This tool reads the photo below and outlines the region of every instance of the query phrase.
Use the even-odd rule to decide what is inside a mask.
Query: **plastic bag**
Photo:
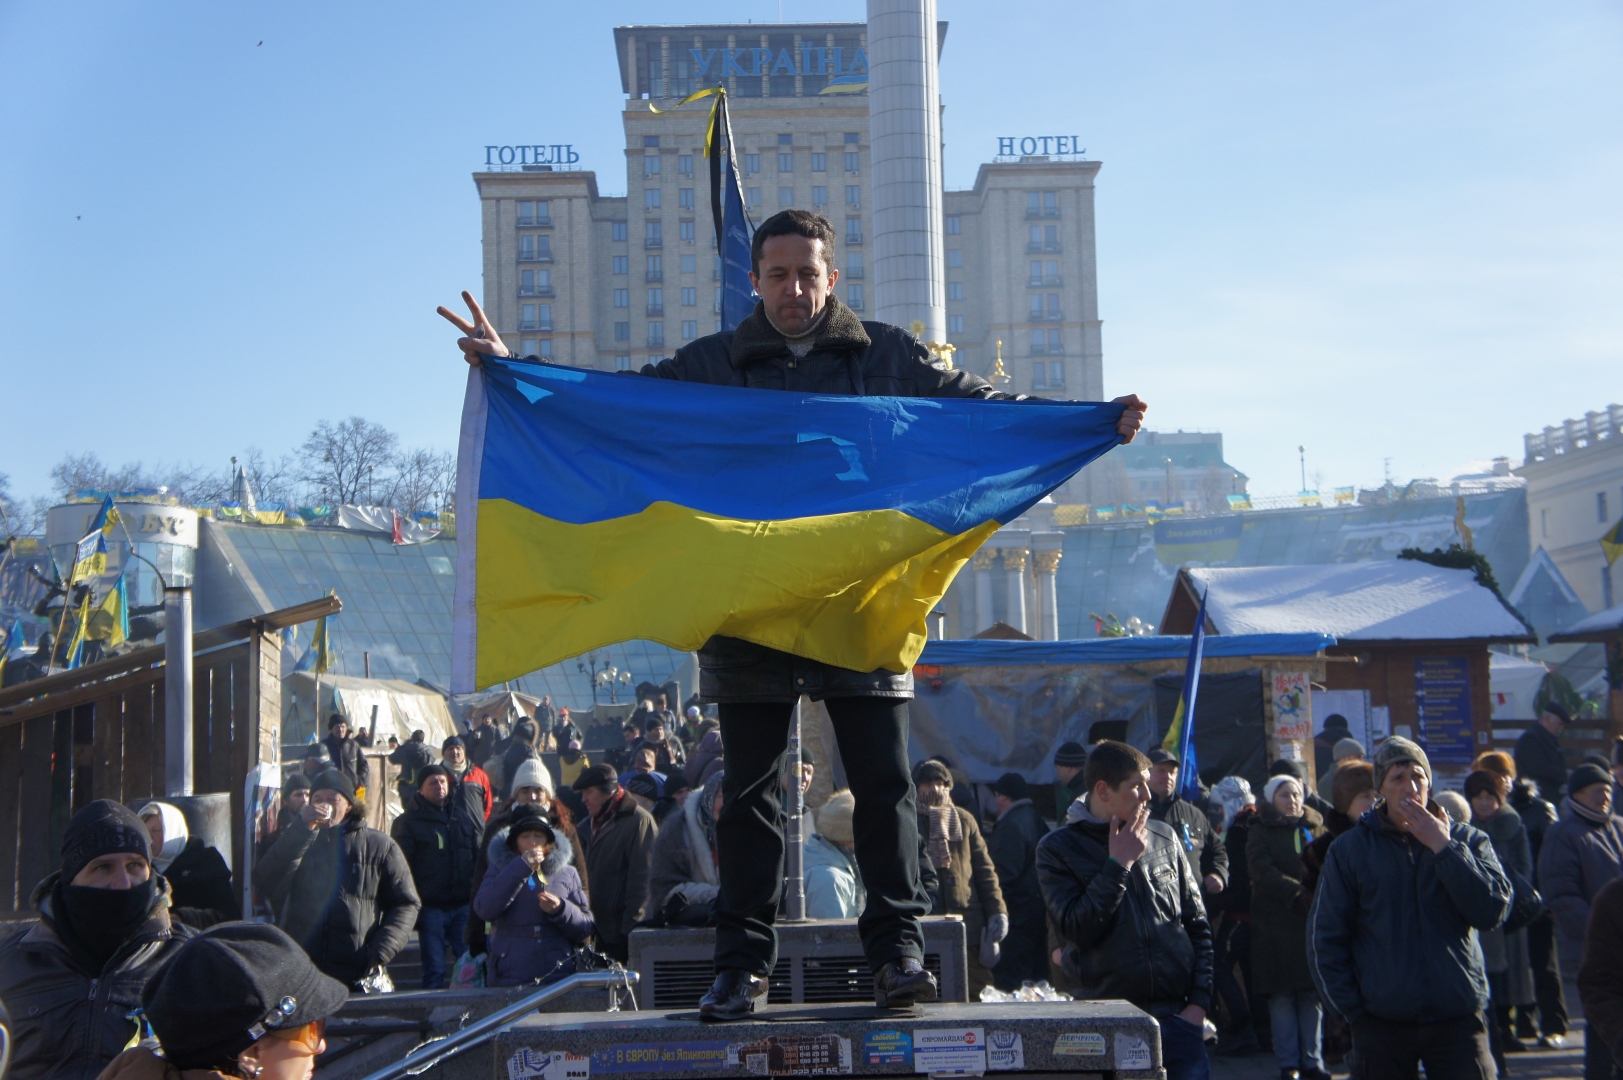
[[[357,986],[362,993],[368,995],[393,993],[395,988],[391,977],[383,966],[379,965],[374,967],[358,982]]]
[[[450,985],[454,988],[481,988],[486,986],[486,955],[482,954],[477,957],[472,956],[471,952],[465,950],[453,967]]]

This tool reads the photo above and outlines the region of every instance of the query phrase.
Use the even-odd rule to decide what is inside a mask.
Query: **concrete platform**
[[[1125,1002],[1089,1002],[937,1004],[906,1010],[881,1010],[869,1005],[765,1005],[749,1020],[723,1024],[702,1024],[694,1012],[556,1013],[526,1017],[497,1037],[493,1060],[497,1080],[582,1080],[607,1076],[635,1080],[679,1074],[692,1078],[776,1075],[979,1075],[995,1071],[1036,1076],[1089,1076],[1162,1080],[1159,1028],[1153,1017]]]

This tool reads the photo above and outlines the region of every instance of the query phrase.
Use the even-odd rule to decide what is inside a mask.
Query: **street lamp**
[[[612,664],[609,657],[603,656],[599,667],[599,657],[594,653],[588,655],[585,661],[577,660],[577,670],[587,676],[593,697],[594,708],[598,700],[598,691],[600,687],[610,694],[612,704],[617,704],[617,693],[620,686],[632,683],[632,675],[629,670],[622,670]]]

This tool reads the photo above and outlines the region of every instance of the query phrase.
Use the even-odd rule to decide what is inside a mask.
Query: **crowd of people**
[[[1125,999],[1158,1018],[1168,1080],[1208,1076],[1207,1039],[1216,1032],[1218,1054],[1274,1053],[1283,1080],[1323,1080],[1342,1059],[1361,1077],[1492,1076],[1531,1041],[1559,1048],[1569,1033],[1561,970],[1575,971],[1589,1020],[1585,1076],[1613,1077],[1623,1022],[1623,820],[1612,812],[1623,784],[1623,750],[1555,777],[1544,752],[1569,720],[1555,704],[1515,753],[1483,753],[1457,791],[1439,791],[1425,751],[1403,737],[1386,738],[1371,754],[1331,722],[1316,762],[1276,761],[1258,799],[1244,777],[1225,777],[1193,798],[1176,755],[1105,740],[1055,751],[1057,823],[1046,821],[1019,773],[998,778],[987,806],[951,763],[938,757],[915,764],[919,877],[931,910],[965,922],[971,996],[1052,979],[1080,998]],[[636,926],[715,926],[726,756],[715,720],[649,699],[624,726],[622,744],[592,763],[565,711],[523,718],[506,731],[486,718],[433,751],[420,731],[390,752],[404,808],[386,834],[367,825],[365,764],[341,716],[285,783],[280,817],[255,858],[254,885],[275,912],[275,927],[240,923],[228,865],[169,803],[91,803],[73,817],[63,837],[61,868],[34,891],[39,921],[0,945],[0,996],[17,1022],[13,1069],[19,1080],[157,1080],[163,1061],[134,1046],[145,1022],[169,1058],[213,1068],[252,1060],[260,1077],[295,1080],[321,1044],[321,1022],[349,993],[388,987],[387,967],[417,932],[425,990],[457,982],[500,987],[544,983],[573,973],[588,948],[624,962]],[[860,918],[869,902],[855,850],[853,793],[837,789],[803,819],[805,907],[810,918]],[[206,1039],[191,1029],[163,1038],[180,996],[206,982],[241,986]],[[558,757],[561,785],[541,755],[568,734]]]

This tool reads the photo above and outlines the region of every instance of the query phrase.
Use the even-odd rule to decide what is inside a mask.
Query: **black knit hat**
[[[1578,766],[1570,775],[1567,787],[1569,794],[1574,794],[1594,784],[1611,783],[1614,779],[1604,768],[1592,763],[1586,763]]]
[[[597,764],[583,770],[572,784],[572,790],[581,791],[617,782],[618,778],[618,773],[612,765],[604,764]]]
[[[654,800],[661,797],[660,786],[658,782],[652,775],[640,772],[629,774],[623,785],[627,792]]]
[[[71,818],[63,835],[61,881],[69,884],[87,864],[100,856],[118,853],[137,854],[150,861],[150,841],[145,825],[134,811],[120,803],[105,799],[92,801]]]
[[[954,784],[949,769],[940,762],[931,759],[920,762],[914,769],[913,777],[915,785],[933,782],[949,788]]]
[[[335,769],[326,769],[311,778],[311,787],[313,791],[328,789],[332,790],[342,795],[351,803],[356,802],[356,794],[354,784],[345,773]]]
[[[1002,775],[990,786],[994,793],[1016,801],[1029,798],[1029,787],[1024,777],[1018,773],[1010,772]]]
[[[216,926],[187,941],[141,992],[143,1007],[168,1061],[178,1069],[209,1069],[234,1065],[238,1054],[273,1030],[297,1028],[329,1016],[343,1006],[348,996],[347,987],[317,970],[303,949],[283,931],[269,924],[234,922]]]
[[[453,778],[451,772],[440,764],[431,764],[418,770],[416,777],[416,784],[419,790],[428,779],[435,776],[445,776],[448,780]]]
[[[1082,768],[1086,765],[1087,752],[1085,748],[1075,741],[1068,741],[1059,746],[1055,752],[1053,763],[1057,766],[1076,768]]]
[[[311,787],[310,779],[301,772],[295,772],[283,783],[283,797],[294,791],[301,790],[310,791]]]
[[[1270,778],[1276,776],[1288,776],[1299,780],[1305,780],[1307,776],[1306,766],[1303,762],[1293,759],[1282,758],[1275,761],[1269,768],[1268,774]]]
[[[455,734],[446,738],[442,744],[442,752],[453,747],[461,747],[465,748],[465,743],[463,739]]]
[[[1571,723],[1571,713],[1564,703],[1552,697],[1542,708],[1542,712],[1556,716],[1564,723]]]
[[[516,851],[518,838],[524,831],[536,831],[544,833],[549,843],[556,843],[557,838],[555,829],[539,806],[525,802],[514,807],[509,815],[509,829],[505,845],[511,850]]]

